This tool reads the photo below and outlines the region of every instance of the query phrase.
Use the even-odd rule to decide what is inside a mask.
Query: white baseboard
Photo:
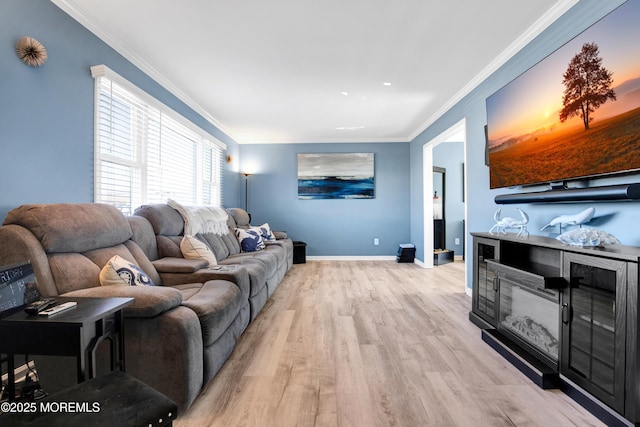
[[[396,260],[396,256],[306,256],[306,261],[370,261],[385,261]]]

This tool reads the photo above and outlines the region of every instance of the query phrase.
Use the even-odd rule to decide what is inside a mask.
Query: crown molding
[[[86,13],[76,1],[72,0],[49,0],[54,4],[82,25],[147,75],[214,126],[229,136],[235,141],[236,140],[228,129],[210,114],[194,100],[134,51],[128,47],[126,43],[114,33],[110,31],[98,20],[93,18]]]
[[[415,131],[410,135],[409,140],[413,140],[417,137],[436,121],[465,97],[534,39],[578,2],[580,0],[560,0],[519,37],[512,43],[497,57],[441,107],[426,121]]]
[[[365,137],[361,138],[333,138],[303,139],[294,139],[284,138],[280,139],[276,138],[272,139],[262,139],[258,140],[244,139],[235,140],[241,145],[252,144],[260,145],[261,144],[309,144],[314,143],[329,144],[356,143],[354,144],[363,143],[408,143],[411,141],[406,138],[368,138]]]

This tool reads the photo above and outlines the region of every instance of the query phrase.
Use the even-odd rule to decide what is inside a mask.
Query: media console
[[[540,236],[518,237],[514,234],[473,233],[473,280],[472,308],[469,319],[481,328],[484,340],[541,387],[561,389],[609,425],[632,425],[640,423],[640,374],[638,295],[640,248],[619,245],[591,248],[567,246],[554,239]]]
[[[535,203],[566,202],[597,201],[609,201],[636,200],[640,199],[640,183],[634,183],[630,184],[625,184],[595,187],[554,189],[550,190],[524,193],[515,193],[499,195],[495,197],[495,203],[500,204]]]

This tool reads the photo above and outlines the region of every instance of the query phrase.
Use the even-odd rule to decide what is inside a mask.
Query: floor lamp
[[[244,174],[245,180],[245,211],[249,212],[248,211],[248,177],[252,175],[253,174],[247,173],[242,173],[243,176]]]

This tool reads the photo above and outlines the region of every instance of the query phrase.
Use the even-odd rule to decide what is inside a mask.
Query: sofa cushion
[[[237,228],[248,228],[250,225],[250,217],[248,213],[244,209],[238,208],[228,208],[227,212],[234,220]]]
[[[94,261],[80,253],[61,253],[48,255],[48,266],[51,272],[52,283],[53,287],[48,293],[41,291],[43,295],[50,297],[84,288],[96,287],[100,287],[99,276],[102,264],[97,265]],[[39,289],[42,284],[38,283]]]
[[[236,237],[232,232],[224,236],[217,235],[212,233],[206,233],[204,234],[199,234],[198,237],[204,241],[208,246],[214,254],[218,262],[222,261],[228,257],[230,253],[228,246],[226,242],[227,241],[226,237],[230,235],[237,241]]]
[[[101,286],[155,286],[155,284],[143,270],[133,263],[124,259],[118,255],[114,255],[102,269],[99,276]]]
[[[157,242],[158,254],[159,258],[168,257],[182,257],[182,253],[180,249],[180,243],[182,239],[182,236],[169,236],[157,235],[156,238]]]
[[[63,294],[60,296],[69,297],[89,297],[94,298],[127,297],[134,298],[134,303],[124,308],[123,313],[125,317],[155,317],[176,307],[180,306],[183,298],[182,293],[172,287],[158,286],[154,287],[140,286],[100,286],[91,288],[81,289]]]
[[[283,231],[273,231],[274,235],[278,241],[279,240],[287,239],[288,237],[287,233]]]
[[[158,259],[158,253],[156,237],[155,233],[149,221],[143,217],[135,215],[129,215],[127,219],[131,227],[133,234],[131,240],[135,242],[140,247],[144,253],[146,258],[150,260]]]
[[[211,280],[203,284],[197,283],[172,286],[183,294],[183,300],[182,305],[191,308],[197,315],[201,324],[203,340],[203,344],[205,347],[215,342],[226,330],[236,317],[245,301],[240,290],[234,283],[224,280]]]
[[[235,234],[236,233],[229,233],[229,234],[222,236],[221,237],[227,247],[229,251],[229,256],[232,255],[236,255],[240,253],[241,249],[240,244]]]
[[[180,243],[180,247],[183,257],[187,259],[201,259],[207,261],[209,266],[213,266],[217,265],[217,260],[215,254],[211,251],[207,245],[195,237],[190,235],[185,235]]]
[[[237,228],[235,232],[238,239],[243,252],[253,252],[265,249],[265,245],[259,232],[255,230],[251,229],[245,229]]]
[[[84,288],[100,286],[99,274],[101,270],[113,256],[117,255],[139,266],[151,279],[157,286],[162,284],[161,279],[150,262],[144,255],[143,251],[132,241],[128,240],[122,244],[96,249],[82,253],[56,253],[47,255],[48,263],[47,269],[51,275],[50,282],[43,287],[43,283],[38,283],[38,288],[42,287],[41,294],[48,296],[54,296]]]
[[[142,205],[134,211],[134,215],[141,216],[147,219],[151,224],[156,235],[174,236],[183,234],[184,223],[180,214],[174,209],[166,204],[154,204],[150,205]]]
[[[208,266],[208,261],[200,259],[187,259],[180,257],[169,257],[167,258],[161,258],[153,261],[152,264],[158,273],[193,273]]]
[[[124,215],[113,206],[105,204],[87,203],[83,204],[34,204],[21,206],[10,211],[2,224],[17,224],[29,229],[41,243],[46,253],[60,253],[83,252],[95,249],[113,246],[124,242],[132,237],[132,231],[128,221]]]
[[[151,260],[167,257],[182,257],[181,251],[179,246],[182,238],[184,226],[184,222],[180,214],[174,209],[166,204],[153,204],[141,206],[134,211],[134,216],[139,216],[145,218],[151,225],[156,237],[156,252],[148,252]]]

